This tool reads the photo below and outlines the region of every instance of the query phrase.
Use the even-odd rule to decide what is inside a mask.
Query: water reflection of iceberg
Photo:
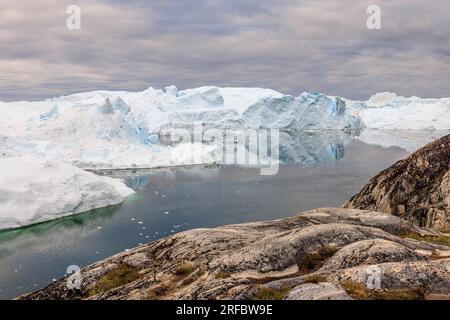
[[[236,164],[240,166],[256,166],[249,159],[257,154],[258,163],[262,165],[275,161],[286,164],[292,164],[317,165],[331,161],[342,159],[345,153],[345,146],[354,140],[354,133],[341,130],[328,129],[316,130],[272,129],[252,129],[235,131],[231,130],[220,130],[216,129],[215,137],[220,137],[219,140],[212,140],[206,139],[201,142],[206,145],[212,145],[216,144],[216,152],[220,154],[217,158],[219,164],[231,165]],[[183,142],[173,142],[169,137],[178,135],[177,129],[171,129],[175,131],[165,130],[160,140],[162,144],[172,146],[182,143]],[[236,160],[244,142],[246,156],[245,163]],[[273,136],[275,130],[277,130],[278,134],[277,144],[273,145]],[[188,136],[194,136],[194,131],[190,128],[183,127],[189,132]],[[257,146],[250,146],[250,141],[258,141]],[[278,148],[277,152],[274,152],[274,148]],[[254,140],[257,135],[257,140]]]
[[[96,170],[94,172],[100,175],[105,175],[114,178],[123,179],[126,185],[136,191],[147,189],[153,179],[157,179],[167,181],[176,179],[176,176],[180,174],[198,177],[205,175],[211,178],[211,173],[218,173],[218,165],[214,164],[203,164],[199,165],[191,165],[171,167],[144,169],[135,169],[113,170]]]
[[[370,145],[376,145],[386,148],[397,147],[412,152],[426,144],[445,135],[450,133],[450,130],[380,130],[367,128],[357,135],[339,130],[283,130],[279,131],[279,162],[286,164],[301,164],[309,166],[314,166],[342,159],[345,155],[345,149],[352,141],[357,140],[361,141]]]
[[[311,165],[317,165],[341,159],[345,156],[345,146],[355,139],[354,137],[339,130],[322,130],[320,131],[290,131],[280,132],[280,160],[282,163]]]
[[[366,128],[357,138],[361,141],[373,145],[378,145],[384,147],[384,148],[397,147],[401,148],[409,152],[413,152],[422,146],[450,133],[450,130],[379,130]]]
[[[93,210],[82,214],[80,214],[66,217],[30,226],[17,229],[0,231],[0,258],[22,251],[31,246],[35,250],[38,248],[45,248],[53,246],[56,243],[63,243],[67,246],[76,241],[81,237],[93,233],[97,230],[97,226],[101,225],[106,221],[110,219],[113,214],[120,205]]]
[[[450,130],[379,130],[366,128],[358,135],[351,135],[338,130],[324,130],[309,132],[302,131],[298,132],[280,132],[280,160],[284,163],[301,163],[307,165],[317,165],[344,158],[345,153],[345,149],[347,145],[356,139],[365,143],[372,145],[377,145],[386,148],[397,147],[412,152],[426,144],[431,142],[445,135],[450,133]]]

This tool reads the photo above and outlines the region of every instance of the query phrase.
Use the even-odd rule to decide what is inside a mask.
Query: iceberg
[[[296,121],[295,129],[306,130],[339,130],[354,134],[359,134],[364,127],[364,125],[359,118],[346,111],[346,104],[340,97],[331,97],[318,93],[302,93],[296,100],[299,105],[299,114]]]
[[[0,158],[0,229],[15,228],[47,221],[104,207],[120,204],[128,196],[135,192],[127,187],[121,180],[99,176],[62,162],[20,157]]]
[[[292,146],[301,145],[298,138],[309,137],[313,131],[318,136],[326,136],[331,138],[329,157],[339,156],[341,148],[332,136],[340,137],[343,142],[358,136],[363,141],[373,142],[379,134],[375,130],[405,130],[448,131],[450,127],[450,98],[434,99],[423,99],[416,97],[405,98],[392,93],[379,93],[364,101],[357,101],[316,93],[304,92],[298,96],[286,95],[271,89],[257,88],[225,88],[209,86],[179,91],[174,85],[163,90],[150,88],[140,92],[112,91],[93,91],[39,101],[0,102],[0,158],[23,156],[44,159],[60,160],[85,169],[109,169],[148,168],[207,163],[214,163],[218,161],[212,147],[200,140],[189,146],[168,141],[164,134],[183,129],[191,130],[194,123],[200,123],[204,129],[235,131],[250,129],[276,129],[286,132],[293,132],[287,138],[286,148],[282,149],[285,159],[311,159],[309,154],[302,155]],[[403,145],[402,135],[393,135],[398,137],[382,144],[411,148],[410,141]],[[323,134],[326,130],[337,133]],[[294,137],[294,132],[303,134]],[[310,145],[310,140],[304,143]]]
[[[364,101],[355,101],[340,97],[329,96],[319,93],[304,92],[297,96],[283,94],[272,89],[256,88],[225,88],[209,86],[183,90],[170,86],[162,90],[150,88],[140,92],[112,91],[93,91],[39,101],[0,102],[0,225],[0,229],[24,226],[120,203],[133,192],[119,180],[98,176],[85,170],[114,169],[143,169],[189,165],[222,163],[220,157],[211,138],[228,133],[275,129],[279,131],[279,161],[286,163],[300,163],[311,165],[340,159],[344,156],[345,146],[355,139],[385,147],[397,146],[412,151],[423,144],[450,132],[450,98],[435,99],[407,98],[391,93],[379,93]],[[198,123],[204,131],[212,128],[215,133],[193,141]],[[183,136],[182,131],[190,142],[173,140],[172,134]],[[235,149],[234,143],[226,146],[226,151]]]
[[[384,130],[450,130],[450,98],[434,99],[423,99],[416,97],[405,98],[392,93],[379,93],[369,98],[369,100],[363,103],[363,108],[356,112],[357,116],[361,119],[366,128]]]

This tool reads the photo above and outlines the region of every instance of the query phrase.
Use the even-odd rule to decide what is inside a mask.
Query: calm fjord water
[[[406,151],[399,148],[384,148],[355,142],[348,145],[342,158],[317,165],[288,164],[280,166],[278,174],[271,176],[259,176],[259,170],[232,166],[200,166],[189,168],[160,169],[143,172],[128,172],[122,175],[128,185],[138,192],[119,207],[109,208],[16,230],[0,232],[0,298],[7,299],[45,286],[64,275],[69,265],[77,265],[81,267],[119,252],[181,231],[199,227],[212,227],[227,224],[287,217],[309,209],[328,206],[340,206],[363,186],[370,177],[407,155]]]

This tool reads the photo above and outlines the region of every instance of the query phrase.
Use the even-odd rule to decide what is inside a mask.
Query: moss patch
[[[290,289],[288,288],[276,290],[278,289],[276,289],[263,286],[259,286],[256,288],[256,292],[252,299],[255,300],[281,300],[286,297]]]
[[[425,294],[425,290],[421,288],[405,289],[400,289],[384,290],[379,289],[371,290],[366,287],[363,283],[358,283],[350,281],[343,281],[339,283],[342,285],[342,286],[351,297],[357,300],[424,300]]]
[[[94,295],[106,292],[110,290],[127,284],[136,280],[140,278],[141,276],[136,268],[123,264],[121,264],[115,269],[102,276],[93,289],[89,292],[91,296]]]
[[[315,253],[311,253],[304,256],[299,259],[297,263],[299,270],[299,274],[307,274],[316,271],[328,260],[340,249],[333,247],[322,247]]]

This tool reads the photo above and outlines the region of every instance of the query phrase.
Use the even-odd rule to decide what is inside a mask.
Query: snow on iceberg
[[[215,128],[222,130],[240,130],[246,128],[306,129],[358,129],[362,125],[358,118],[345,112],[345,104],[337,98],[333,98],[318,94],[304,94],[299,97],[284,95],[271,89],[202,87],[180,91],[172,85],[163,91],[150,88],[141,92],[107,91],[95,91],[54,98],[39,102],[22,102],[0,103],[0,112],[4,115],[0,120],[0,157],[15,156],[24,156],[62,160],[83,168],[144,168],[217,162],[211,147],[198,143],[191,146],[175,145],[163,145],[159,136],[162,130],[166,132],[178,128],[191,128],[193,123],[202,123],[206,129]]]
[[[144,168],[171,165],[185,165],[201,163],[210,163],[215,161],[211,154],[211,148],[197,144],[190,146],[161,146],[157,144],[158,140],[156,136],[150,134],[146,118],[133,113],[131,106],[119,97],[100,96],[95,99],[90,96],[80,100],[70,96],[66,99],[58,99],[58,113],[50,112],[53,116],[48,116],[49,112],[54,108],[41,103],[35,105],[40,112],[34,111],[30,116],[16,117],[12,116],[6,119],[16,119],[11,126],[9,121],[0,121],[0,157],[21,156],[54,159],[72,163],[81,168],[94,169],[112,169],[140,167]],[[21,103],[19,107],[20,112],[26,114],[25,109],[33,109],[34,103]],[[14,115],[16,105],[2,106],[1,111]]]
[[[89,211],[94,209],[118,204],[123,202],[124,198],[135,192],[129,188],[120,180],[96,175],[59,161],[50,161],[18,157],[0,159],[0,229],[15,228]]]
[[[391,130],[446,130],[450,129],[450,98],[434,99],[423,99],[416,97],[405,98],[392,93],[379,93],[369,98],[364,104],[366,106],[356,113],[368,129]]]
[[[191,146],[167,143],[162,134],[180,129],[191,129],[194,123],[201,123],[205,130],[211,128],[230,131],[250,129],[277,129],[296,132],[327,131],[336,131],[336,136],[341,136],[342,131],[352,137],[361,135],[366,130],[411,130],[450,130],[450,98],[438,99],[405,98],[392,93],[382,93],[373,96],[366,101],[352,101],[344,98],[327,96],[319,93],[303,93],[297,96],[286,95],[270,89],[252,88],[223,88],[209,86],[179,91],[174,85],[161,90],[150,88],[141,92],[109,91],[94,91],[58,97],[38,102],[18,102],[0,103],[0,157],[23,156],[63,160],[82,168],[102,168],[106,169],[129,168],[145,168],[217,162],[211,147],[200,142]],[[286,154],[286,158],[304,158],[292,148],[299,143],[297,138],[294,144],[290,138],[284,150],[293,154]]]

